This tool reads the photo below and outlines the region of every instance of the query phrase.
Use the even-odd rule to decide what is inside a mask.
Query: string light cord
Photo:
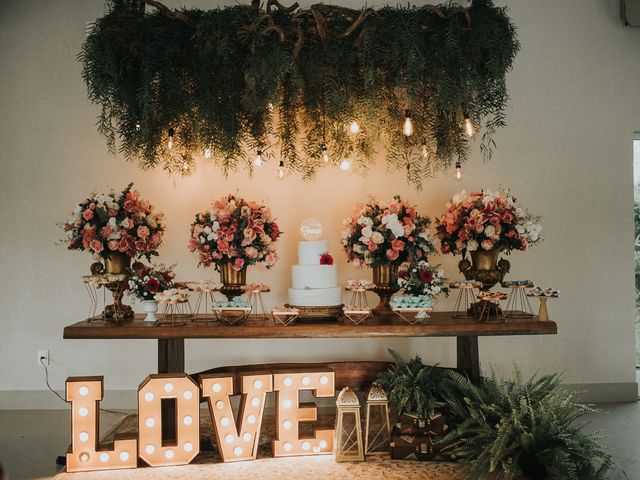
[[[44,368],[45,372],[45,382],[48,389],[62,401],[67,404],[70,404],[71,402],[62,397],[58,392],[51,387],[49,380],[48,368],[43,359],[44,358],[40,358],[39,361]],[[100,408],[100,411],[110,413],[116,414],[124,416],[128,416],[128,413],[109,409]]]

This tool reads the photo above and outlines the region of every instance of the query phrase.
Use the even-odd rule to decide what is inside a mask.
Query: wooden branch
[[[317,8],[317,5],[313,5],[310,9],[312,15],[315,22],[317,31],[322,40],[325,41],[327,34],[327,24],[326,20],[322,14]]]
[[[272,5],[277,7],[279,11],[286,13],[291,13],[296,10],[299,6],[298,2],[294,2],[291,6],[287,7],[285,7],[281,4],[280,4],[278,0],[268,0],[267,3],[266,10],[269,14],[271,10]]]
[[[195,24],[190,17],[181,12],[177,10],[173,10],[173,11],[163,4],[156,0],[142,0],[143,3],[147,4],[156,8],[165,16],[170,19],[174,20],[178,20],[184,23],[191,28],[195,28]]]
[[[364,21],[368,16],[373,15],[378,15],[374,9],[369,8],[361,12],[358,17],[347,30],[340,35],[341,38],[345,38],[355,31]]]

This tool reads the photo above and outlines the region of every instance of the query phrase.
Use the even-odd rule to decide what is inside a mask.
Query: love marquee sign
[[[103,377],[69,377],[66,382],[66,398],[72,405],[72,445],[66,457],[67,472],[136,468],[139,458],[152,467],[183,465],[190,463],[200,451],[200,401],[207,401],[220,455],[224,462],[251,460],[256,458],[267,393],[276,392],[276,432],[272,442],[272,452],[275,457],[302,455],[330,454],[333,449],[334,430],[316,428],[310,437],[299,437],[299,422],[313,422],[317,420],[317,406],[312,403],[300,404],[299,397],[300,390],[311,390],[316,397],[333,397],[335,393],[335,375],[331,369],[319,369],[311,372],[287,371],[246,373],[240,376],[240,408],[236,417],[230,401],[234,393],[234,376],[227,374],[202,375],[199,384],[186,374],[163,374],[149,375],[140,385],[138,391],[138,436],[117,436],[111,450],[99,443],[99,403],[104,398]],[[162,433],[162,400],[175,401],[175,439],[165,442]]]

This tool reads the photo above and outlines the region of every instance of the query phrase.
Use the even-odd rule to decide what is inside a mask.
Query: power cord
[[[54,394],[62,401],[68,404],[70,403],[51,387],[49,380],[48,367],[44,361],[46,357],[40,357],[39,361],[45,370],[45,382],[48,389]],[[110,413],[116,414],[124,416],[128,416],[128,413],[109,409],[100,408],[100,411]]]

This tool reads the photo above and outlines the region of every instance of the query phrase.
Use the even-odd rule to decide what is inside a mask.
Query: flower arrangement
[[[365,265],[371,267],[384,264],[399,265],[411,258],[425,256],[436,251],[429,233],[430,219],[417,213],[415,207],[411,206],[399,196],[394,196],[393,200],[387,204],[382,204],[372,199],[366,205],[358,207],[353,217],[343,220],[343,228],[341,234],[341,241],[349,262],[358,267]]]
[[[199,265],[206,267],[214,264],[217,271],[222,263],[231,263],[234,270],[241,271],[243,267],[261,262],[267,262],[267,268],[271,268],[277,261],[276,242],[281,233],[279,228],[273,217],[269,208],[254,201],[249,201],[232,194],[230,194],[213,202],[211,209],[197,214],[194,222],[191,226],[191,237],[188,245],[189,251],[199,253]]]
[[[397,286],[402,289],[405,295],[426,296],[434,297],[442,293],[448,296],[449,292],[446,279],[441,271],[431,266],[427,260],[423,259],[419,259],[411,263],[406,263],[400,266],[396,279]]]
[[[129,293],[136,298],[143,301],[155,299],[156,294],[166,291],[174,287],[174,274],[171,268],[161,265],[156,267],[146,266],[139,269],[134,275],[130,277],[127,285]]]
[[[465,257],[467,252],[472,252],[481,249],[487,251],[496,249],[509,251],[514,250],[524,250],[541,240],[541,232],[540,217],[532,215],[518,206],[516,199],[508,192],[487,190],[482,192],[466,194],[464,191],[454,196],[446,205],[444,214],[435,222],[442,253],[461,254]]]
[[[88,251],[95,255],[106,259],[115,251],[135,258],[145,256],[149,261],[152,255],[158,255],[157,249],[161,245],[165,228],[163,224],[163,214],[157,211],[146,201],[141,198],[138,191],[132,189],[134,183],[130,183],[120,194],[112,190],[109,194],[93,193],[86,199],[77,205],[72,214],[61,226],[66,233],[64,241],[70,250]]]

